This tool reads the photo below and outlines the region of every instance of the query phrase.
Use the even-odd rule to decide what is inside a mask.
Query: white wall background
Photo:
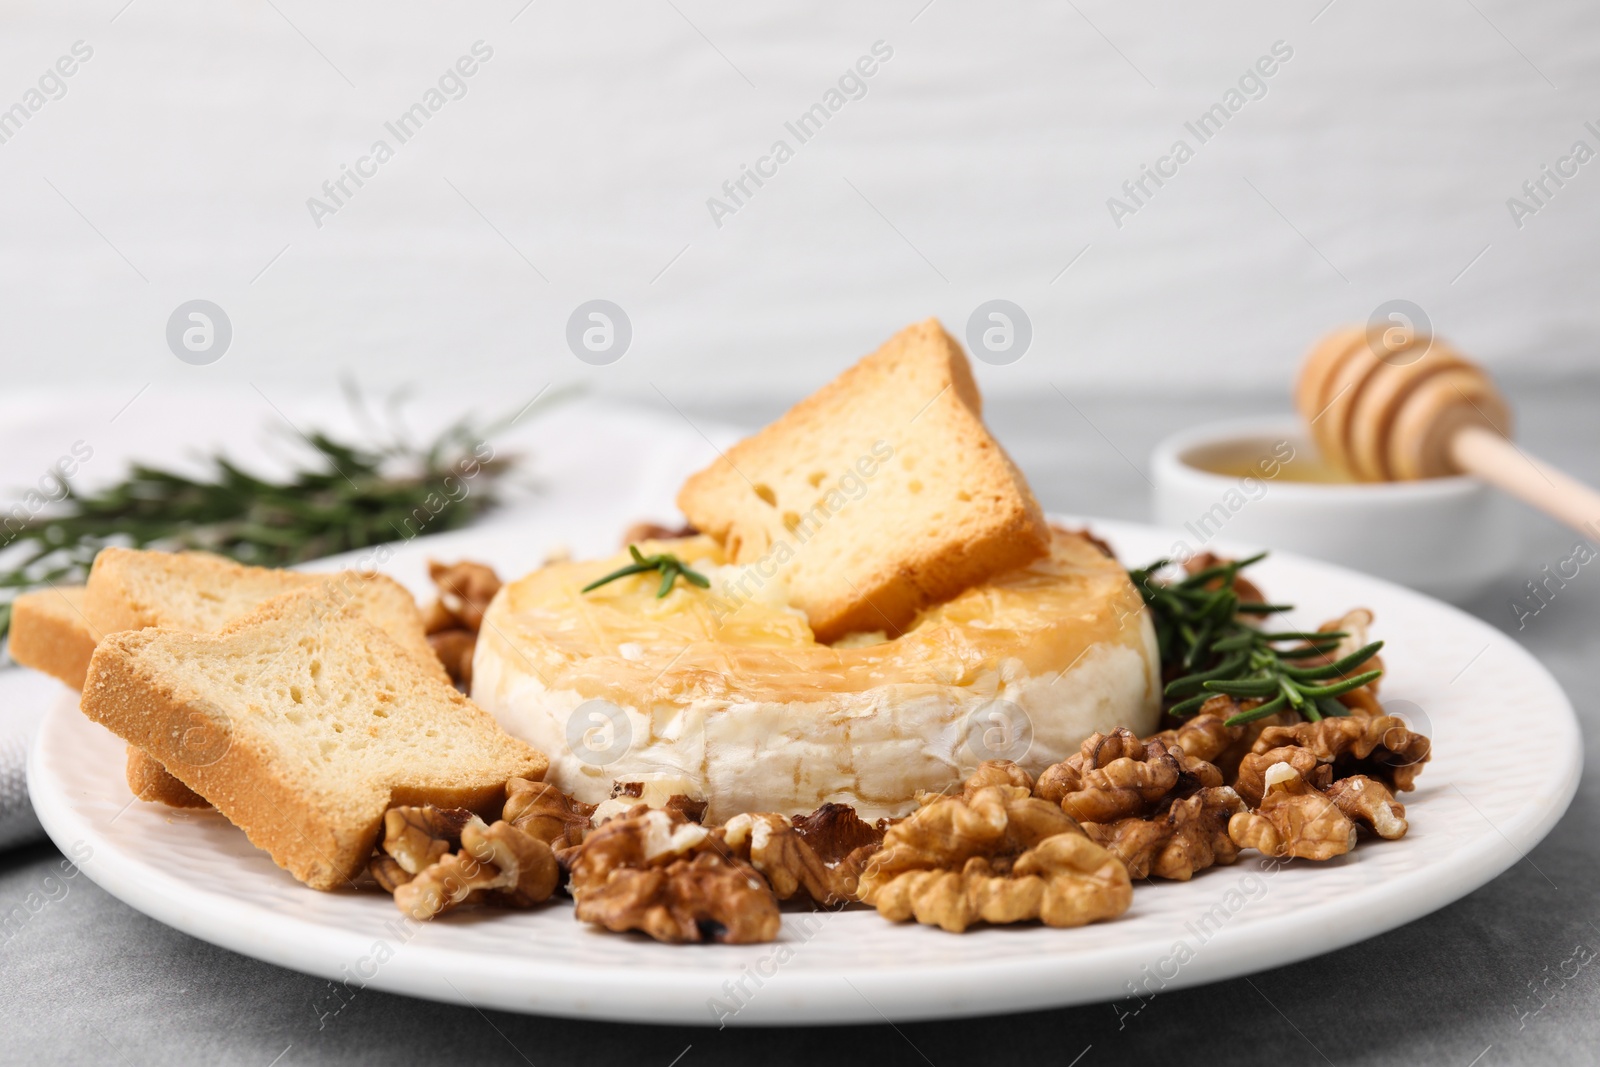
[[[342,372],[377,390],[409,382],[508,396],[567,379],[638,396],[799,395],[909,321],[937,313],[957,333],[979,301],[1005,296],[1031,314],[1034,346],[1019,363],[982,370],[991,393],[1091,387],[1191,389],[1288,381],[1300,352],[1323,330],[1400,296],[1422,305],[1440,331],[1505,373],[1548,376],[1598,368],[1593,273],[1600,250],[1600,161],[1591,163],[1519,230],[1504,203],[1523,183],[1600,125],[1600,6],[1483,0],[1185,3],[899,1],[867,4],[669,2],[317,3],[300,0],[9,2],[0,16],[0,109],[14,103],[79,39],[95,54],[0,150],[0,371],[6,384],[125,387],[253,381],[277,390],[328,387]],[[736,216],[715,227],[704,203],[880,39],[894,57]],[[1256,99],[1119,230],[1105,204],[1280,39],[1295,52]],[[494,58],[334,216],[315,227],[305,201],[386,133],[384,127],[481,38]],[[581,365],[562,340],[569,311],[592,296],[615,300],[633,319],[634,346],[612,367]],[[166,348],[163,329],[174,306],[196,296],[217,301],[234,323],[231,351],[208,368],[183,365]]]

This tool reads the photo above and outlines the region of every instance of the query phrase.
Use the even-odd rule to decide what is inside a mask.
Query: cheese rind
[[[1141,601],[1121,568],[1076,535],[1057,531],[1050,555],[923,613],[903,637],[819,646],[800,617],[767,588],[759,598],[733,599],[740,571],[723,563],[716,544],[705,537],[641,546],[646,553],[670,549],[714,579],[708,592],[680,583],[666,599],[654,599],[659,577],[651,573],[581,594],[581,587],[614,567],[617,560],[557,564],[506,586],[490,607],[475,654],[473,697],[509,731],[551,755],[548,779],[589,804],[606,800],[613,781],[687,781],[708,804],[707,818],[717,822],[744,811],[803,812],[830,801],[852,804],[865,818],[904,814],[920,791],[947,790],[987,758],[1013,758],[1034,773],[1076,751],[1084,736],[1122,724],[1142,734],[1156,728],[1160,683],[1154,635]]]

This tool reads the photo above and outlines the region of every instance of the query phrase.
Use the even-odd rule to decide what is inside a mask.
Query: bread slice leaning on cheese
[[[966,356],[936,319],[908,327],[766,428],[735,446],[683,485],[677,503],[691,524],[721,542],[731,562],[781,573],[792,604],[805,612],[818,641],[829,642],[851,632],[901,633],[919,611],[1001,573],[1044,557],[1051,537],[1042,512],[1018,469],[983,425],[979,395]]]
[[[156,628],[110,633],[95,648],[82,694],[83,713],[152,755],[239,827],[278,864],[313,889],[332,889],[351,884],[367,865],[389,805],[429,803],[495,814],[510,777],[541,778],[548,764],[541,752],[504,734],[490,717],[325,586],[275,597],[213,634]]]
[[[330,588],[391,636],[419,666],[447,680],[443,668],[427,644],[422,616],[409,592],[388,577],[348,571],[331,574],[313,574],[245,565],[203,552],[172,553],[111,547],[97,554],[82,600],[83,620],[89,631],[104,634],[153,626],[209,633],[258,608],[264,601],[295,589]],[[180,807],[204,807],[208,804],[136,746],[130,746],[126,772],[128,785],[138,799]]]

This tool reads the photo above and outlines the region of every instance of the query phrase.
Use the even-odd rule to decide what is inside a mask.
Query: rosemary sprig
[[[89,495],[68,484],[63,498],[0,542],[4,563],[0,568],[0,637],[9,630],[12,597],[22,592],[51,585],[82,583],[99,549],[112,545],[205,550],[258,566],[285,566],[328,555],[462,527],[499,503],[497,485],[519,457],[496,454],[486,441],[506,425],[505,419],[479,426],[463,418],[426,445],[408,445],[398,438],[376,445],[351,444],[317,431],[305,438],[313,454],[285,478],[276,480],[250,473],[220,454],[210,457],[210,470],[199,477],[137,463],[122,481]]]
[[[608,583],[627,576],[654,570],[661,571],[662,579],[656,595],[658,599],[666,597],[679,577],[700,588],[709,588],[710,582],[705,576],[695,571],[672,553],[661,553],[645,557],[635,545],[629,544],[628,549],[634,562],[600,578],[584,587],[580,592],[587,593]]]
[[[1164,559],[1128,572],[1153,617],[1167,683],[1168,713],[1179,718],[1194,714],[1210,697],[1220,694],[1263,701],[1258,706],[1228,718],[1228,726],[1264,718],[1288,708],[1310,721],[1349,714],[1337,697],[1379,678],[1380,669],[1351,674],[1384,646],[1378,640],[1335,660],[1312,666],[1297,666],[1299,660],[1327,657],[1348,634],[1341,631],[1266,631],[1246,620],[1289,611],[1291,606],[1242,600],[1235,583],[1241,570],[1265,557],[1266,552],[1241,560],[1221,562],[1169,583],[1155,577],[1172,562]]]

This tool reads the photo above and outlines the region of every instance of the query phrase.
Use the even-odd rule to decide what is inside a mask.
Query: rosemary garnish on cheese
[[[581,591],[587,593],[611,582],[630,575],[656,570],[661,572],[662,580],[657,593],[657,599],[666,597],[679,577],[700,588],[709,588],[710,582],[705,576],[695,571],[675,555],[667,552],[646,556],[641,553],[637,546],[630,544],[628,550],[634,562],[600,578],[584,587]]]

